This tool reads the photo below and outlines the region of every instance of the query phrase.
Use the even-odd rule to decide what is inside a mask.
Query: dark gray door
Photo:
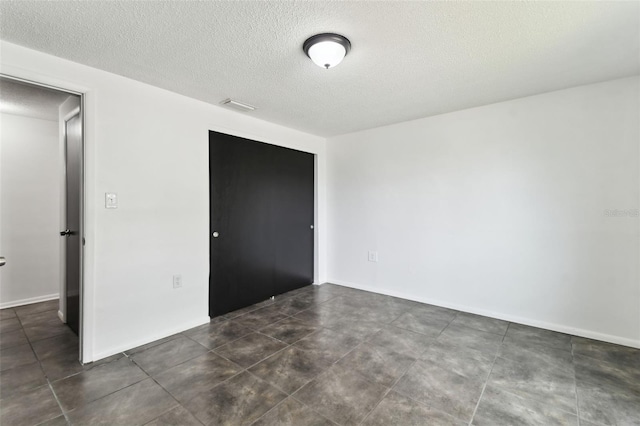
[[[65,145],[66,199],[66,230],[62,232],[66,242],[65,254],[66,258],[66,320],[69,327],[77,334],[79,333],[80,315],[81,252],[82,248],[81,221],[81,204],[83,159],[82,126],[81,115],[77,114],[65,122],[66,141]]]
[[[214,317],[250,305],[268,298],[313,283],[314,217],[314,155],[216,132],[210,132],[210,221],[211,227],[210,316]]]

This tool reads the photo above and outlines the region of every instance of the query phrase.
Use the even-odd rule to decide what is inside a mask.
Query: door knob
[[[217,232],[213,232],[212,235],[214,238],[218,238],[219,237],[219,233],[216,231]]]
[[[0,257],[0,266],[2,266],[6,264],[6,261],[5,257]]]
[[[66,236],[71,235],[74,233],[68,229],[65,230],[60,232],[61,237],[62,236]]]

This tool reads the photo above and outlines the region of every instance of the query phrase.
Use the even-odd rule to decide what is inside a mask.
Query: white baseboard
[[[56,294],[52,294],[24,299],[7,302],[0,303],[0,309],[10,308],[20,306],[26,305],[43,302],[51,300],[59,299],[59,295],[57,292]]]
[[[58,310],[57,314],[60,320],[64,323],[66,323],[65,317],[63,313],[61,312],[63,311]]]
[[[94,362],[108,357],[152,342],[193,328],[210,322],[210,319],[207,315],[206,319],[202,319],[185,323],[180,326],[167,329],[121,345],[105,350],[98,352],[94,352],[92,360],[84,360],[84,363]]]
[[[640,348],[640,340],[636,340],[624,337],[613,335],[557,324],[490,311],[441,301],[428,298],[417,297],[412,295],[390,290],[376,288],[340,280],[333,279],[327,282],[343,286],[371,292],[400,298],[447,308],[488,317],[558,332],[592,339],[626,346],[636,348]]]

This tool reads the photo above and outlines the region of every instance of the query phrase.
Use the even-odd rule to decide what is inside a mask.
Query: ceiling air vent
[[[219,103],[222,105],[236,110],[243,112],[249,112],[253,111],[257,108],[256,107],[227,98]]]

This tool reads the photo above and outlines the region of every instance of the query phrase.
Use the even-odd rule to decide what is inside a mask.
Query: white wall
[[[570,333],[640,347],[639,220],[635,212],[623,217],[606,217],[605,210],[639,209],[639,171],[640,85],[638,76],[539,95],[331,138],[328,142],[328,276],[330,281]],[[367,262],[367,250],[379,251],[379,263]]]
[[[7,258],[7,263],[0,271],[0,304],[2,308],[57,298],[59,289],[60,253],[59,247],[60,167],[58,160],[58,122],[8,114],[0,114],[0,230],[0,253]]]
[[[325,282],[325,139],[273,124],[128,79],[8,43],[1,42],[0,72],[85,93],[85,141],[86,145],[85,234],[87,241],[85,248],[84,336],[83,347],[85,361],[98,359],[208,321],[209,232],[208,131],[215,130],[317,154],[318,212],[316,235],[318,258],[316,281]],[[104,192],[118,193],[119,209],[104,210]],[[172,287],[172,274],[182,274],[184,287],[175,291]]]

